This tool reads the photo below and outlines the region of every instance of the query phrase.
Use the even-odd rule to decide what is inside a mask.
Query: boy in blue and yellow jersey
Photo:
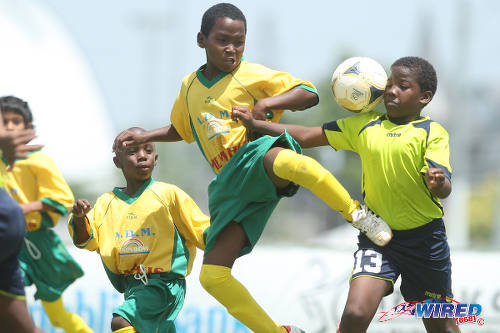
[[[451,265],[449,248],[442,218],[443,208],[439,200],[451,194],[451,168],[449,160],[449,137],[445,129],[427,116],[420,116],[421,110],[433,99],[437,86],[436,74],[433,66],[421,57],[403,57],[392,64],[384,95],[386,114],[372,112],[327,123],[320,127],[286,126],[253,120],[248,109],[233,110],[233,119],[239,119],[252,130],[277,136],[286,129],[303,147],[329,145],[336,149],[350,150],[359,153],[362,163],[362,189],[366,205],[385,220],[393,230],[393,240],[385,247],[377,246],[364,235],[360,234],[347,302],[341,321],[338,332],[347,333],[365,332],[369,325],[383,297],[391,293],[396,279],[402,275],[401,292],[406,302],[451,298]],[[460,332],[453,318],[424,318],[424,324],[428,332]]]
[[[254,117],[278,122],[284,110],[303,110],[318,103],[317,91],[312,83],[295,78],[288,73],[276,71],[243,59],[247,29],[245,15],[236,7],[225,2],[209,8],[203,15],[200,31],[197,36],[198,46],[206,51],[206,64],[185,78],[171,112],[171,125],[138,135],[126,132],[119,136],[113,146],[115,150],[147,141],[171,142],[183,140],[189,143],[196,142],[207,161],[217,175],[209,187],[209,204],[211,224],[206,233],[206,246],[200,280],[204,288],[222,304],[240,321],[255,332],[271,333],[296,331],[301,332],[297,328],[281,326],[273,321],[255,301],[246,289],[231,275],[231,268],[238,257],[251,251],[261,235],[270,215],[282,197],[295,195],[299,184],[309,189],[356,226],[360,220],[370,225],[380,225],[384,222],[368,213],[356,202],[333,176],[316,161],[301,154],[301,148],[294,139],[286,133],[276,138],[265,136],[252,141],[255,137],[243,126],[230,120],[233,107],[250,106]],[[385,232],[374,233],[374,237],[379,239],[381,244],[386,244],[390,238],[390,230],[387,226]]]
[[[60,217],[66,214],[73,204],[73,195],[68,185],[50,157],[42,151],[38,150],[30,154],[26,159],[18,160],[10,172],[6,173],[5,180],[5,187],[10,194],[20,205],[24,213],[28,232],[25,237],[24,243],[18,259],[27,285],[35,284],[36,288],[35,299],[40,299],[45,310],[53,326],[60,327],[69,332],[87,333],[92,331],[79,316],[66,310],[61,296],[65,289],[78,278],[82,276],[83,272],[80,266],[67,251],[59,237],[52,228],[58,223]],[[0,105],[5,128],[9,131],[21,131],[32,127],[33,116],[28,103],[14,96],[5,96],[0,98]],[[0,168],[6,170],[9,166],[9,162],[2,158]]]
[[[26,231],[26,226],[22,210],[18,204],[10,197],[3,187],[3,172],[0,171],[0,286],[0,332],[30,333],[41,332],[33,323],[26,304],[24,288],[24,282],[18,260],[18,255],[21,249]],[[11,166],[17,159],[26,158],[30,152],[40,149],[41,145],[27,145],[35,136],[34,129],[13,132],[5,129],[2,117],[0,117],[0,151]]]
[[[176,332],[174,321],[183,305],[185,292],[185,278],[191,271],[197,248],[205,249],[203,234],[209,224],[209,217],[202,213],[196,204],[184,191],[173,185],[153,180],[151,176],[157,160],[157,155],[153,144],[147,142],[116,153],[114,159],[115,165],[122,170],[127,186],[101,195],[92,209],[88,200],[82,199],[75,204],[69,223],[69,230],[76,246],[99,253],[111,283],[120,292],[125,294],[125,302],[114,310],[111,326],[113,332]],[[145,131],[139,128],[130,128],[130,132],[139,133]]]

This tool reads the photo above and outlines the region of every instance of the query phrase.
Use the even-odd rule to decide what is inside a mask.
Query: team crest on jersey
[[[229,132],[229,128],[228,127],[223,125],[219,120],[208,120],[206,124],[206,128],[208,140],[212,139],[216,136],[224,133],[228,133]]]
[[[134,212],[129,212],[126,217],[127,220],[135,220],[138,218],[138,214],[137,216]]]
[[[230,128],[225,125],[222,121],[211,113],[203,113],[202,116],[197,118],[198,123],[204,127],[207,134],[207,139],[210,140],[217,136],[221,134],[228,133],[230,132]],[[229,112],[225,110],[220,110],[220,117],[228,119],[230,117]]]
[[[148,254],[150,251],[149,247],[145,246],[143,242],[140,240],[136,238],[130,238],[123,242],[120,248],[119,253],[121,255],[143,254]]]

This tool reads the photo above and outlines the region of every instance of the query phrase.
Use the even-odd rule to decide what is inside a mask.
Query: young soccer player
[[[126,333],[131,332],[176,332],[174,322],[183,305],[185,292],[185,277],[190,273],[196,252],[195,246],[204,250],[203,234],[209,223],[209,219],[189,196],[179,188],[173,185],[156,181],[151,176],[157,160],[154,145],[148,142],[117,152],[113,160],[116,166],[122,170],[127,186],[123,188],[115,187],[113,191],[100,195],[93,209],[86,198],[78,200],[73,208],[73,213],[69,221],[69,230],[77,247],[99,252],[109,278],[114,287],[126,297],[124,303],[114,310],[111,328],[114,332]],[[128,131],[139,134],[145,131],[139,128],[132,128]]]
[[[433,98],[438,83],[434,67],[424,59],[417,57],[403,57],[392,64],[384,95],[386,114],[372,112],[327,123],[320,127],[305,127],[293,125],[283,125],[254,120],[246,107],[233,110],[233,119],[239,119],[250,129],[257,132],[278,135],[285,129],[304,147],[330,145],[336,149],[345,149],[357,152],[361,156],[363,177],[362,187],[366,205],[385,220],[393,230],[393,240],[385,247],[377,246],[363,234],[359,235],[358,249],[354,255],[355,259],[347,302],[342,317],[338,332],[347,333],[365,332],[369,325],[383,297],[391,293],[397,277],[402,276],[401,291],[405,301],[422,301],[430,299],[444,300],[452,297],[450,254],[442,216],[444,211],[438,199],[447,197],[451,192],[451,168],[449,160],[449,137],[445,129],[427,116],[421,116],[421,111]],[[427,318],[423,320],[427,332],[460,332],[453,319]]]
[[[26,232],[26,226],[21,208],[8,194],[3,187],[3,172],[0,172],[0,267],[2,274],[0,274],[0,332],[24,333],[43,332],[36,328],[29,314],[25,299],[24,282],[17,258]],[[5,130],[2,117],[0,117],[0,151],[9,164],[13,165],[16,159],[24,158],[32,151],[40,149],[41,145],[27,145],[35,136],[34,129],[15,132]]]
[[[9,193],[20,205],[24,213],[28,232],[26,236],[19,256],[19,260],[26,285],[36,285],[35,299],[39,299],[53,326],[63,328],[66,332],[87,333],[92,331],[79,316],[66,310],[63,303],[61,295],[67,287],[83,274],[81,267],[70,255],[59,237],[52,229],[73,204],[73,195],[68,185],[50,157],[42,151],[38,150],[28,155],[26,159],[17,161],[12,170],[5,175],[5,186]],[[0,98],[0,105],[4,125],[7,131],[20,131],[33,128],[33,117],[28,103],[14,96],[5,96]],[[0,163],[0,168],[6,169],[10,166],[7,161],[3,159]]]
[[[171,113],[171,125],[140,134],[125,132],[116,139],[113,148],[119,150],[134,144],[150,141],[170,142],[183,140],[189,143],[196,141],[202,153],[217,175],[209,187],[209,204],[211,224],[206,233],[206,246],[200,278],[203,287],[222,304],[226,307],[231,314],[255,332],[301,332],[298,328],[281,326],[273,321],[256,302],[245,288],[231,275],[231,268],[238,257],[250,252],[260,237],[270,215],[281,198],[293,196],[298,188],[297,184],[306,187],[359,228],[369,229],[370,236],[383,246],[391,239],[390,230],[384,222],[360,206],[331,174],[313,159],[302,155],[300,146],[286,133],[278,137],[262,137],[249,142],[250,135],[243,126],[230,120],[233,107],[243,105],[252,107],[254,117],[278,122],[285,109],[302,110],[315,105],[318,101],[317,93],[312,83],[295,78],[288,73],[275,71],[258,64],[250,63],[243,58],[247,28],[245,16],[237,7],[226,3],[220,3],[208,9],[203,16],[200,31],[197,36],[197,44],[206,52],[206,64],[191,74],[185,77]]]

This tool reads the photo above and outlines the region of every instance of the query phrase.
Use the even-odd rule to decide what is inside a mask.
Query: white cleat
[[[364,205],[360,205],[360,207],[353,212],[352,215],[353,220],[352,225],[363,233],[374,243],[379,246],[384,246],[388,244],[392,238],[392,230],[385,221],[370,210]]]

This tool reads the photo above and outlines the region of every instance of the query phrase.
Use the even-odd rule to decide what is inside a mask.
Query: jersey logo
[[[126,217],[127,220],[136,220],[138,217],[135,213],[131,212],[129,212]]]
[[[206,128],[208,140],[210,140],[217,136],[221,134],[228,133],[229,133],[229,128],[223,125],[220,121],[216,120],[209,120],[206,124]]]
[[[205,100],[205,104],[209,104],[213,101],[215,100],[212,96],[208,96]]]
[[[230,129],[221,122],[222,121],[210,113],[204,113],[202,117],[198,117],[197,121],[201,125],[205,127],[206,132],[208,141],[221,134],[228,133],[230,132]],[[229,112],[223,110],[220,111],[221,117],[225,117],[229,118]]]
[[[387,137],[400,137],[401,135],[401,133],[387,133]]]
[[[121,255],[143,254],[148,254],[150,251],[149,247],[145,246],[143,242],[140,240],[136,238],[130,238],[123,242],[120,248],[119,253]]]

